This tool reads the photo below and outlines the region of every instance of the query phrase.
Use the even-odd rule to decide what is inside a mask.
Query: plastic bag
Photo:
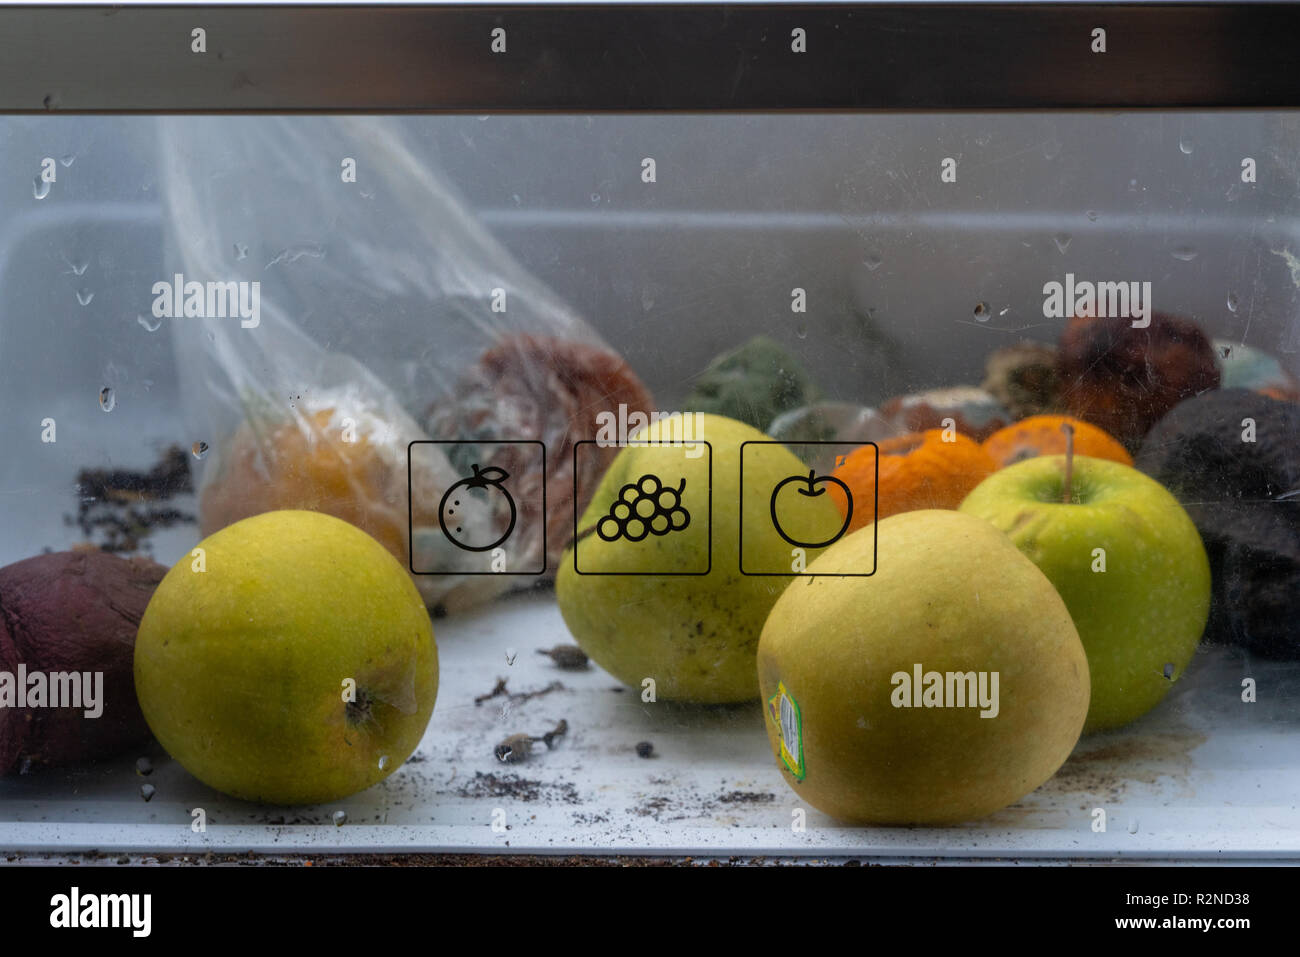
[[[414,147],[414,119],[332,117],[171,117],[159,118],[169,279],[156,287],[155,314],[172,319],[187,427],[207,446],[198,477],[201,530],[205,535],[249,515],[276,508],[305,508],[331,513],[368,531],[412,571],[426,601],[452,610],[536,579],[492,572],[551,573],[571,534],[574,503],[581,509],[616,448],[581,457],[586,475],[572,475],[574,442],[596,438],[596,415],[619,407],[649,412],[653,403],[635,374],[578,316],[508,254]],[[496,550],[465,544],[498,542]]]

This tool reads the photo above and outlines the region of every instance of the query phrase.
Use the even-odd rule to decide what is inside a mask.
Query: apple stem
[[[1074,450],[1074,437],[1075,429],[1071,423],[1067,422],[1061,425],[1066,437],[1065,467],[1063,489],[1063,503],[1070,503],[1072,495],[1072,481]]]

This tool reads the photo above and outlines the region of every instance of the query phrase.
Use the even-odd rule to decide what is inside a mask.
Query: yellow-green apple
[[[1092,700],[1085,733],[1119,727],[1145,714],[1165,696],[1190,662],[1206,625],[1210,600],[1210,570],[1204,548],[1194,523],[1170,492],[1143,473],[1120,463],[1090,457],[1057,455],[1034,458],[997,471],[974,488],[959,509],[994,523],[1051,579],[1073,617],[1088,657],[1092,683]]]
[[[777,601],[763,628],[756,659],[769,739],[785,779],[803,800],[838,819],[857,824],[940,824],[976,819],[1006,806],[1046,781],[1064,762],[1077,742],[1088,708],[1089,676],[1083,648],[1065,605],[1047,578],[988,522],[950,510],[917,510],[892,516],[852,533],[827,549],[808,571],[870,563],[878,532],[878,566],[874,577],[817,576],[791,585]]]
[[[772,493],[791,475],[806,483],[809,469],[793,453],[750,426],[722,416],[695,413],[694,443],[668,444],[682,433],[676,417],[664,418],[635,433],[613,461],[579,523],[577,541],[565,552],[557,573],[556,589],[560,612],[579,645],[598,664],[629,686],[653,688],[656,698],[703,703],[750,701],[758,695],[753,659],[764,618],[791,577],[820,552],[792,545],[772,523]],[[844,523],[829,494],[803,497],[797,512],[786,515],[782,531],[814,544],[833,537]],[[741,573],[740,445],[747,442],[772,443],[747,447],[744,478],[744,563],[747,574]]]
[[[167,573],[143,614],[135,647],[135,685],[142,712],[161,745],[189,772],[213,788],[239,798],[276,804],[327,803],[368,787],[395,771],[418,745],[432,713],[438,685],[438,658],[429,615],[408,574],[384,546],[356,527],[323,513],[288,510],[254,515],[212,534]]]

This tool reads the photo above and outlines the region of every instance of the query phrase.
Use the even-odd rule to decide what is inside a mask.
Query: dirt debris
[[[476,706],[480,705],[484,702],[495,698],[504,696],[511,703],[521,703],[553,692],[566,690],[564,685],[558,681],[554,681],[540,689],[521,692],[508,692],[507,687],[508,678],[498,678],[496,684],[490,692],[475,697],[474,702]]]

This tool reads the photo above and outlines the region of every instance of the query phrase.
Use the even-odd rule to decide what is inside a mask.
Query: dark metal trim
[[[1044,109],[1300,107],[1300,5],[1265,3],[1185,4],[791,4],[587,5],[0,7],[0,112],[515,112]],[[1107,54],[1090,52],[1090,33],[1095,26],[1107,29]],[[199,25],[207,31],[207,53],[190,52],[190,30]],[[809,53],[790,52],[790,30],[806,29]],[[493,53],[488,44],[494,27],[506,28],[507,53]]]

